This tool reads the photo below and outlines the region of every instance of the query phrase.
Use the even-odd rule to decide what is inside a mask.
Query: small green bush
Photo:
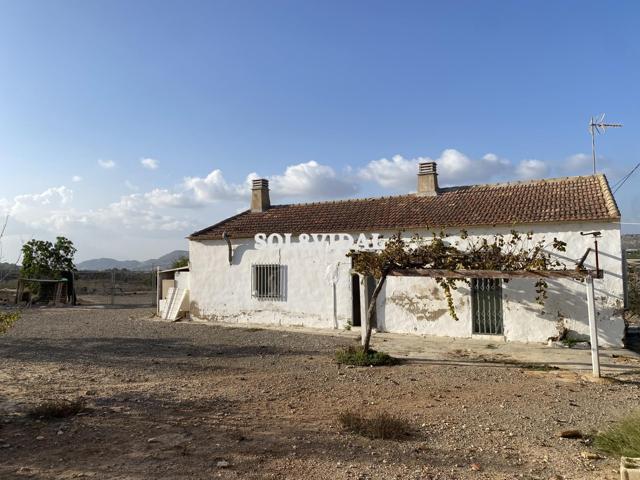
[[[340,424],[345,430],[373,439],[398,439],[405,438],[411,435],[411,426],[406,420],[387,413],[376,413],[370,416],[365,416],[352,411],[346,411],[339,414],[338,419]]]
[[[19,318],[19,312],[0,312],[0,335],[5,334]]]
[[[172,267],[170,267],[174,269],[176,268],[180,268],[189,266],[189,257],[187,256],[181,256],[172,263]]]
[[[27,412],[30,417],[47,420],[52,419],[66,418],[76,415],[85,409],[85,404],[80,398],[75,400],[59,400],[45,401],[33,407]]]
[[[335,357],[337,362],[341,364],[359,366],[372,366],[393,365],[398,363],[398,360],[383,352],[371,350],[365,352],[363,348],[359,346],[349,346],[349,347],[336,351]]]
[[[621,420],[603,432],[598,433],[594,440],[595,447],[603,452],[617,456],[640,457],[640,410]]]

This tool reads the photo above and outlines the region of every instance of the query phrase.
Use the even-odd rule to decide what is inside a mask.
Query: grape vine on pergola
[[[552,257],[550,250],[565,251],[566,244],[555,238],[549,244],[543,239],[533,242],[533,233],[521,234],[512,230],[510,238],[497,233],[490,242],[486,237],[475,241],[470,240],[465,230],[459,235],[466,248],[459,248],[460,241],[452,244],[444,239],[448,236],[444,233],[434,234],[429,242],[416,235],[408,242],[403,240],[400,233],[392,236],[381,251],[352,251],[347,255],[352,258],[353,271],[362,276],[372,276],[378,280],[371,296],[363,324],[362,346],[365,351],[369,351],[376,301],[387,277],[414,277],[433,278],[444,291],[451,316],[457,320],[451,291],[456,289],[456,282],[467,282],[474,278],[507,280],[530,278],[536,280],[536,301],[543,304],[546,297],[547,279],[574,279],[586,282],[593,371],[594,376],[600,376],[593,278],[602,278],[598,266],[594,272],[584,268],[584,261],[592,249],[587,250],[574,269],[567,269],[565,265]],[[596,242],[596,266],[597,262],[597,246]]]

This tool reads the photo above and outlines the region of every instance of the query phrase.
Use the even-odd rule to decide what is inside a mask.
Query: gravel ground
[[[0,478],[5,479],[210,479],[214,478],[369,479],[617,479],[618,458],[596,458],[588,440],[559,439],[558,431],[572,428],[592,433],[640,404],[640,376],[636,372],[609,382],[593,383],[573,372],[533,372],[514,365],[462,365],[412,361],[397,366],[376,368],[340,368],[333,360],[334,349],[353,341],[343,336],[154,321],[147,309],[75,309],[35,309],[28,312],[0,342],[3,366],[0,372]],[[361,411],[387,411],[410,421],[413,435],[402,441],[371,440],[341,431],[336,419],[339,412],[349,409]],[[24,413],[44,399],[72,399],[84,397],[89,410],[77,416],[57,421],[33,420]]]

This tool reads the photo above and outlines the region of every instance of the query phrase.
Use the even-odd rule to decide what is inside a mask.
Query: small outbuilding
[[[157,287],[157,315],[164,319],[172,320],[176,320],[187,315],[189,311],[189,290],[190,286],[189,275],[189,266],[163,270],[158,269],[156,285]]]

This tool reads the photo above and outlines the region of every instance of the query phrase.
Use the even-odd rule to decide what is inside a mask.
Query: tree
[[[362,275],[375,277],[377,281],[367,312],[365,336],[363,340],[363,350],[369,350],[376,301],[390,270],[427,269],[456,271],[465,270],[522,271],[547,271],[553,269],[567,269],[564,265],[552,257],[549,250],[565,251],[566,243],[555,238],[548,244],[544,238],[534,242],[532,232],[524,234],[513,231],[506,237],[501,234],[494,235],[492,239],[482,238],[472,240],[464,229],[460,234],[460,240],[453,243],[446,240],[447,235],[443,232],[433,233],[430,241],[415,234],[409,241],[405,241],[399,232],[386,242],[384,249],[377,251],[351,251],[346,255],[352,258],[354,270]],[[452,291],[457,289],[457,282],[469,283],[467,279],[457,278],[434,278],[445,295],[451,316],[458,321],[452,295]],[[546,298],[547,283],[541,278],[536,281],[536,302],[543,303]]]
[[[63,272],[76,270],[73,260],[76,250],[71,240],[64,237],[59,236],[54,243],[47,241],[33,239],[23,245],[22,250],[23,259],[22,262],[21,275],[27,278],[50,279],[60,279]]]
[[[19,312],[15,312],[5,311],[7,312],[0,311],[0,335],[1,335],[7,332],[19,317]],[[9,218],[8,213],[4,219],[0,228],[0,266],[4,265],[8,266],[7,273],[0,272],[0,282],[4,280],[11,271],[10,267],[15,267],[15,265],[2,263],[2,240],[5,234]]]
[[[174,261],[171,268],[174,269],[183,267],[187,267],[189,264],[189,257],[187,256],[182,256],[180,257]]]

